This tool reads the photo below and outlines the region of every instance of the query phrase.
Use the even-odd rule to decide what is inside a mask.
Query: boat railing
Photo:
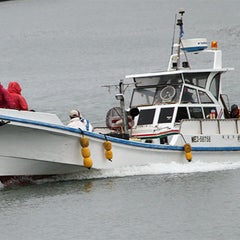
[[[236,135],[240,134],[240,119],[190,119],[182,120],[180,126],[180,133],[184,135]]]

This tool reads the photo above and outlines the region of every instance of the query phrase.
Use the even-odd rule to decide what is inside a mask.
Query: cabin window
[[[187,108],[185,107],[179,107],[177,112],[176,121],[177,122],[179,122],[183,119],[189,119],[188,112],[187,113]]]
[[[215,114],[215,118],[217,118],[217,112],[216,107],[204,107],[203,110],[204,110],[205,118],[211,118],[210,115],[211,112],[213,111]]]
[[[154,87],[150,88],[142,88],[134,89],[130,106],[133,107],[139,106],[143,106],[152,105],[153,103],[154,96],[156,91],[156,88],[152,88]]]
[[[183,82],[182,78],[180,74],[170,74],[168,75],[161,75],[160,78],[159,85],[175,85],[182,84]]]
[[[220,81],[220,74],[217,74],[212,80],[210,86],[210,91],[217,100],[218,100],[219,93]]]
[[[196,89],[189,88],[185,86],[183,90],[182,98],[181,103],[196,103],[200,102],[198,100],[197,93]]]
[[[155,113],[155,109],[145,109],[140,111],[137,125],[144,125],[153,124],[154,117]]]
[[[185,83],[189,84],[203,88],[205,88],[206,87],[207,79],[209,75],[209,73],[183,73],[184,77]]]
[[[212,99],[207,95],[208,94],[202,91],[199,91],[199,94],[200,100],[202,104],[206,104],[213,103]]]
[[[174,108],[161,108],[160,114],[159,116],[158,123],[171,123],[172,121],[173,116]]]
[[[136,86],[140,87],[149,86],[147,87],[154,86],[158,85],[160,81],[160,77],[158,76],[156,77],[140,77],[134,78],[134,80],[136,84]]]
[[[193,118],[201,118],[202,119],[203,118],[203,114],[202,109],[201,107],[189,107],[190,117]]]

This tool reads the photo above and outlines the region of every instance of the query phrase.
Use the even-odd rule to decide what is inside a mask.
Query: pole
[[[124,133],[127,134],[128,134],[128,122],[126,113],[125,108],[124,93],[124,87],[123,80],[120,80],[119,87],[119,92],[122,96],[122,98],[120,100],[120,106],[122,110],[123,122]]]

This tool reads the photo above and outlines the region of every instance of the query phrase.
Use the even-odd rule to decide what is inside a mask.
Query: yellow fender
[[[184,144],[184,148],[186,160],[190,162],[191,160],[192,162],[192,151],[191,153],[192,149],[192,148],[190,144],[189,143],[185,143],[187,144]]]
[[[84,158],[84,167],[88,168],[89,169],[92,167],[93,163],[91,158],[89,156],[88,158]]]
[[[192,153],[190,152],[185,152],[185,154],[186,160],[190,162],[191,160],[192,162]]]
[[[81,150],[82,156],[85,158],[89,158],[91,154],[90,153],[90,149],[87,147],[83,147]]]
[[[89,170],[92,167],[93,163],[92,159],[90,158],[91,154],[89,147],[89,141],[87,137],[84,136],[80,138],[80,144],[82,148],[81,151],[81,153],[83,157],[83,163],[84,167],[88,168]]]
[[[111,142],[106,140],[103,144],[103,146],[105,150],[105,158],[110,161],[112,161],[113,156],[112,149],[112,144]]]
[[[102,144],[104,145],[104,149],[107,151],[111,150],[112,149],[112,145],[110,141],[106,141]]]
[[[105,151],[105,155],[106,159],[111,160],[112,160],[113,156],[112,150],[107,150],[109,151]]]
[[[184,144],[184,150],[187,154],[187,152],[191,152],[192,148],[190,144],[189,143],[185,143],[187,144]]]
[[[88,147],[89,145],[89,141],[87,137],[84,136],[80,138],[80,145],[83,147]]]

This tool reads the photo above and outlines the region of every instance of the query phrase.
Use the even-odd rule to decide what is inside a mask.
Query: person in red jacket
[[[23,96],[21,94],[21,90],[22,90],[19,83],[17,82],[10,82],[8,85],[8,91],[13,99],[15,103],[15,109],[20,110],[28,110],[28,106],[27,102]]]
[[[1,83],[0,85],[0,108],[6,108],[15,109],[16,106],[14,101],[10,94],[9,93],[2,85]]]

